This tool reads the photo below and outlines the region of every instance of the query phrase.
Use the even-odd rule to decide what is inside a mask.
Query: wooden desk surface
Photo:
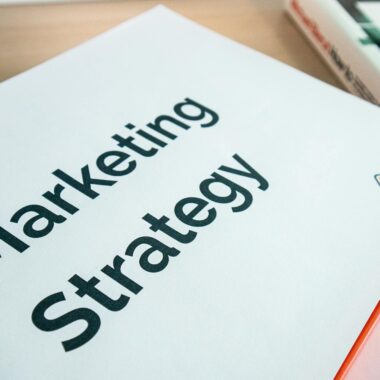
[[[160,1],[146,0],[131,0],[123,2],[99,2],[6,6],[0,7],[0,81],[7,79],[60,53],[157,4],[161,3],[191,19],[222,34],[273,57],[337,87],[341,86],[285,14],[283,10],[283,0],[164,0]]]

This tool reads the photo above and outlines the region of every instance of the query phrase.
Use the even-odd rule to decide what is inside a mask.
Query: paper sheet
[[[4,379],[236,379],[332,379],[379,298],[380,188],[374,176],[380,173],[380,118],[379,109],[210,31],[160,6],[74,49],[0,85],[1,236],[0,245],[1,352],[0,377]]]

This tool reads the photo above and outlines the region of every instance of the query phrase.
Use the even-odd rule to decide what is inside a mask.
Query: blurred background
[[[341,87],[338,81],[285,14],[283,0],[178,0],[164,1],[142,0],[114,1],[77,1],[41,0],[37,3],[32,0],[0,0],[0,81],[7,79],[56,55],[158,4],[163,4],[191,19],[224,35],[275,58],[337,87]]]

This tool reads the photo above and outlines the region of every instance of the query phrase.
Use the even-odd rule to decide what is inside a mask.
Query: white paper
[[[378,108],[324,84],[256,52],[209,31],[160,6],[72,50],[0,85],[1,227],[31,247],[21,253],[0,240],[1,304],[0,374],[2,379],[311,379],[332,379],[379,298],[380,188],[374,176],[380,173],[380,116]],[[252,204],[240,213],[231,210],[244,202],[242,194],[229,204],[211,201],[197,218],[205,217],[205,210],[216,209],[215,221],[204,227],[191,227],[179,221],[174,212],[175,203],[188,196],[207,200],[198,186],[215,172],[245,188],[253,198]],[[39,329],[32,322],[32,311],[44,298],[62,292],[66,300],[49,307],[44,316],[53,320],[77,308],[88,308],[98,315],[102,324],[94,337],[78,348],[65,352],[61,343],[82,334],[88,326],[81,320],[50,332]],[[149,236],[181,251],[163,270],[153,274],[141,268],[140,257],[145,250],[141,246],[132,257],[124,255],[129,244],[140,236]],[[21,207],[38,204],[67,219],[53,225],[52,231],[41,238],[30,238],[23,231],[24,225],[36,214],[31,211],[14,224],[10,219]],[[67,281],[75,274],[88,281],[93,276],[99,279],[98,289],[115,300],[123,294],[131,299],[121,311],[111,311],[89,296],[78,297],[76,287]],[[151,131],[146,125],[161,115],[169,115],[190,126],[187,130],[174,125],[167,128],[178,136],[174,140],[154,134],[167,144],[164,148],[137,138],[136,130]],[[102,173],[96,166],[97,157],[111,149],[128,153],[138,166],[128,175],[116,177]],[[92,177],[118,181],[113,186],[91,185],[99,195],[93,200],[51,173],[59,169],[79,180],[81,168],[88,164]],[[169,224],[185,235],[189,230],[198,233],[192,243],[181,243],[161,231],[153,232],[142,218],[146,214],[171,218]],[[200,120],[181,119],[172,107],[189,98],[219,114],[211,127],[200,126],[213,120],[210,113]],[[118,255],[125,260],[121,271],[144,288],[136,295],[100,271]],[[149,158],[117,145],[114,135],[132,136],[147,149],[155,146],[159,152]],[[72,215],[41,196],[58,184],[64,185],[63,198],[80,210]],[[222,165],[244,171],[235,153],[269,182],[265,191],[255,179],[217,169]],[[185,111],[195,118],[200,109],[188,107]],[[222,196],[229,192],[221,185],[213,190]],[[131,131],[123,127],[130,122],[137,127]],[[33,228],[47,228],[43,223]]]

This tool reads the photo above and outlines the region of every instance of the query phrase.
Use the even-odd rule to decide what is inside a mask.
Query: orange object
[[[348,354],[334,378],[334,380],[341,380],[345,379],[348,374],[350,369],[358,356],[359,353],[363,348],[365,344],[376,325],[380,320],[380,301],[379,301],[359,335]]]

